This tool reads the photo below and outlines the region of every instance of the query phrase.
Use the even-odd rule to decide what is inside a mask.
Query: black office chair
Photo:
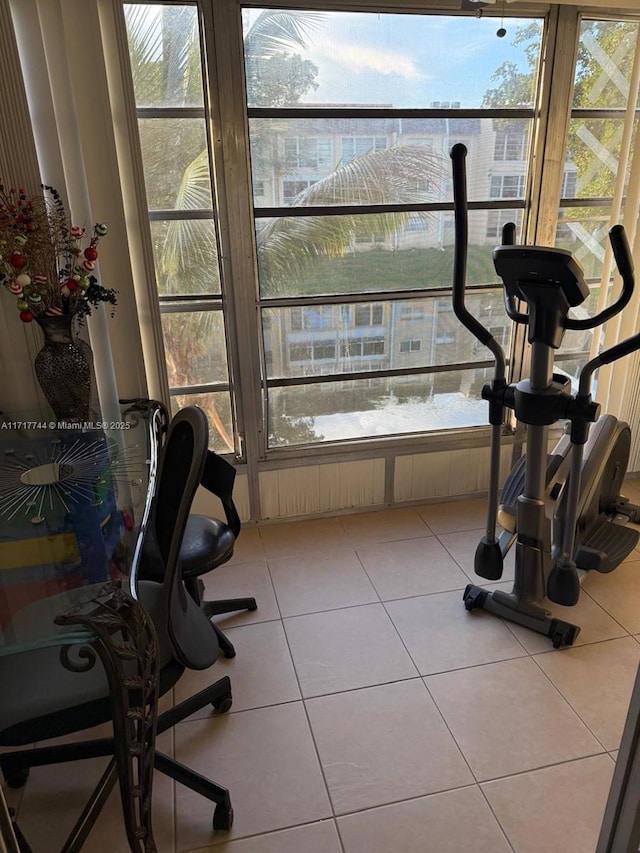
[[[221,500],[227,522],[201,515],[191,515],[188,520],[180,554],[181,573],[187,590],[209,619],[216,615],[242,610],[254,611],[258,608],[254,597],[219,600],[204,600],[204,586],[201,576],[224,564],[233,556],[235,542],[241,530],[241,522],[233,500],[233,488],[236,475],[235,468],[223,458],[207,449],[201,485]],[[144,543],[142,578],[154,580],[162,575],[162,565],[157,556],[157,550],[152,537],[146,537]],[[236,654],[233,644],[218,626],[212,623],[218,639],[219,646],[226,658],[233,658]]]
[[[191,406],[178,412],[171,422],[161,458],[157,485],[147,525],[142,525],[141,536],[152,533],[163,569],[162,582],[139,581],[136,593],[155,626],[158,643],[159,695],[167,693],[177,682],[186,668],[206,669],[216,661],[219,649],[215,631],[199,606],[185,590],[179,571],[179,554],[191,503],[202,477],[208,437],[207,419],[201,410]],[[50,646],[0,658],[0,683],[3,689],[0,704],[0,745],[16,747],[81,731],[113,719],[110,692],[102,665],[71,671],[61,664],[61,648]],[[0,755],[0,767],[9,786],[19,787],[26,782],[30,767],[113,754],[123,746],[113,737],[75,743],[16,751]],[[216,803],[213,820],[213,829],[230,829],[234,817],[228,791],[160,752],[155,752],[154,767]],[[226,676],[158,717],[157,730],[160,734],[208,704],[223,713],[231,707],[230,681]],[[66,844],[65,851],[79,850],[117,778],[113,759]],[[133,678],[122,688],[128,692],[134,710],[142,688]],[[125,792],[122,792],[128,836],[131,830],[126,815]],[[135,551],[144,561],[144,547]]]

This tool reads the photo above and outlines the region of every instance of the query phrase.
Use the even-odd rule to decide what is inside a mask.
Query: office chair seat
[[[182,547],[180,553],[181,566],[184,581],[199,576],[216,568],[229,560],[233,554],[235,542],[235,537],[230,527],[218,519],[197,515],[191,515],[188,520]]]

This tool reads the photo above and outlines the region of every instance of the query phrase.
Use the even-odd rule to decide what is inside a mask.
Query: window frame
[[[241,404],[234,392],[234,376],[238,376],[238,362],[231,318],[228,311],[227,284],[230,279],[230,271],[221,247],[224,216],[220,215],[221,206],[216,179],[216,153],[210,130],[216,118],[209,94],[211,90],[210,71],[206,58],[206,46],[201,1],[193,0],[121,0],[123,32],[127,33],[124,9],[128,5],[169,6],[192,8],[196,11],[203,106],[138,106],[135,102],[135,93],[132,80],[130,90],[135,116],[139,127],[141,121],[147,121],[183,118],[201,120],[204,126],[208,167],[210,177],[212,206],[208,208],[151,208],[147,200],[146,216],[150,238],[152,222],[205,221],[212,222],[217,247],[220,293],[184,295],[180,294],[167,295],[158,293],[156,278],[155,299],[158,305],[160,321],[163,315],[179,313],[220,312],[225,333],[225,345],[227,368],[227,380],[179,385],[169,385],[163,330],[159,329],[161,351],[165,354],[164,372],[170,405],[174,397],[223,393],[228,397],[230,411],[233,448],[222,452],[242,458],[244,454]],[[145,186],[143,160],[141,149],[139,153],[140,173]]]
[[[477,434],[479,427],[449,431],[447,435],[411,434],[380,439],[366,438],[344,443],[344,447],[315,445],[267,448],[263,425],[266,421],[264,390],[268,390],[263,349],[257,315],[257,290],[253,220],[247,208],[251,205],[247,118],[238,97],[244,91],[238,62],[226,77],[219,104],[211,110],[212,136],[212,160],[220,164],[215,178],[220,199],[220,240],[230,247],[223,255],[223,262],[234,275],[244,282],[241,292],[223,295],[222,307],[231,319],[229,330],[229,367],[237,361],[236,374],[244,379],[232,388],[232,397],[247,414],[244,428],[249,434],[246,445],[248,457],[256,462],[292,458],[360,453],[370,455],[373,447],[409,448],[419,442],[422,447],[430,443],[457,446],[469,441],[470,430]],[[217,78],[225,76],[226,62],[230,56],[238,60],[242,55],[241,7],[253,4],[230,0],[221,0],[217,9],[208,1],[201,3],[207,60],[209,90]],[[536,128],[536,140],[529,146],[534,165],[528,183],[534,182],[537,190],[527,206],[526,239],[549,228],[548,224],[540,228],[540,219],[550,220],[553,206],[549,192],[543,205],[543,188],[552,185],[548,176],[542,181],[544,157],[540,140],[544,137],[545,121]],[[559,15],[579,17],[576,9],[559,10],[553,7],[546,28],[546,45],[558,43],[556,30]],[[290,3],[281,1],[277,3],[261,2],[252,5],[313,9],[329,8],[329,3],[302,2]],[[226,46],[221,38],[216,38],[214,23],[225,20],[233,25]],[[549,74],[539,87],[541,104],[547,103],[551,87]],[[425,294],[394,292],[391,298],[400,300],[425,298]],[[235,116],[236,126],[244,129],[244,139],[236,132],[232,141],[228,120]],[[371,4],[354,0],[349,7],[354,9],[371,10]],[[400,11],[400,5],[389,1],[380,7],[381,11]],[[242,228],[234,233],[245,243],[241,248],[229,235],[240,224]],[[452,14],[452,7],[445,7],[428,13]],[[267,307],[279,307],[278,299],[263,303]],[[497,210],[511,206],[502,202],[496,205]],[[601,11],[589,8],[589,18]],[[225,192],[226,185],[235,187],[232,193]],[[372,300],[369,293],[364,300],[356,298],[353,302]],[[236,192],[238,174],[241,189]],[[472,366],[481,367],[477,361]]]
[[[533,140],[539,107],[537,103],[530,106],[489,110],[485,108],[465,109],[456,104],[417,110],[406,109],[283,107],[246,107],[246,124],[253,118],[275,118],[285,121],[289,118],[352,119],[371,117],[477,118],[526,119],[531,120],[526,161],[528,179],[521,178],[523,197],[502,199],[487,198],[480,203],[473,203],[469,207],[490,210],[521,210],[528,231],[527,216],[533,207],[529,195],[535,155]],[[254,206],[252,200],[253,220],[258,228],[261,220],[288,215],[300,216],[337,215],[355,213],[384,213],[391,210],[417,213],[437,209],[452,213],[453,204],[385,205],[291,208],[284,206]],[[374,299],[387,302],[438,297],[438,289],[418,292],[406,290],[349,295],[342,293],[338,298],[329,297],[323,301],[353,304]],[[351,439],[345,440],[345,452],[350,452],[354,446],[369,447],[385,442],[391,446],[409,445],[418,440],[429,441],[430,432]],[[302,457],[323,452],[322,445],[307,444],[288,447],[261,447],[262,458],[271,459],[286,454]],[[259,306],[265,309],[318,301],[316,297],[293,297],[286,299],[263,297],[258,294],[256,298]],[[263,369],[263,407],[266,407],[266,397],[272,389],[297,384],[290,378],[268,377],[267,369]],[[451,370],[485,369],[494,364],[488,352],[485,360],[442,365],[440,372],[445,373]],[[283,2],[239,2],[240,9],[257,5],[261,8],[300,8],[299,4]],[[407,368],[392,369],[361,373],[363,382],[373,376],[390,377],[403,374]],[[450,15],[452,10],[443,5],[436,9],[407,11],[428,16]],[[543,23],[543,42],[548,28],[543,11],[533,11],[529,9],[520,13],[522,17],[539,18]],[[304,3],[304,9],[340,11],[329,4]],[[324,381],[335,382],[355,378],[357,374],[324,375]],[[462,434],[478,427],[460,427],[458,437],[449,431],[453,445],[464,440]],[[355,2],[344,11],[372,11],[370,6]],[[314,376],[305,376],[300,372],[299,385],[311,385],[318,379]],[[391,13],[401,10],[388,4],[380,5],[380,12]],[[498,291],[500,286],[472,289],[477,293]],[[437,372],[435,367],[411,369],[426,374]],[[440,295],[450,299],[450,286],[442,289]],[[538,71],[538,92],[542,75],[542,61]]]

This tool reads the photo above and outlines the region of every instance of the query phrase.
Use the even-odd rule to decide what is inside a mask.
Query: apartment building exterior
[[[413,266],[413,276],[400,282],[398,289],[425,288],[425,299],[370,301],[353,304],[314,304],[265,313],[263,321],[267,375],[278,377],[302,377],[455,365],[477,360],[478,346],[453,315],[450,296],[429,296],[429,290],[451,287],[453,216],[451,210],[436,209],[409,215],[402,228],[389,233],[355,232],[346,254],[370,253],[372,260],[390,252],[401,258],[426,250],[439,250],[448,256],[440,278]],[[521,210],[500,210],[500,201],[524,199],[529,150],[528,127],[517,121],[443,118],[421,119],[375,118],[354,120],[306,118],[288,119],[281,132],[255,138],[252,150],[255,207],[294,206],[308,189],[357,157],[399,146],[418,146],[430,157],[435,157],[443,164],[435,187],[425,188],[425,202],[451,200],[449,150],[455,142],[466,142],[469,152],[467,167],[470,201],[490,203],[483,209],[469,212],[469,243],[482,255],[487,285],[497,283],[491,267],[491,248],[500,243],[502,226],[510,219],[520,223]],[[500,292],[470,299],[481,318],[505,347],[509,345],[511,325],[503,310]],[[457,390],[463,374],[435,373],[419,380],[433,389]],[[575,185],[575,170],[569,165],[565,173],[565,185]],[[458,103],[432,103],[432,109],[456,110]],[[481,384],[485,379],[485,366],[477,371]],[[407,386],[416,386],[410,375],[405,380]]]

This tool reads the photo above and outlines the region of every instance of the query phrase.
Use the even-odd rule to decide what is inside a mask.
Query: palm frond
[[[212,269],[217,269],[217,249],[214,228],[202,228],[202,220],[174,220],[169,223],[160,261],[160,270],[164,276],[178,276],[188,270],[201,269],[203,274],[202,284],[205,290],[210,289]],[[208,153],[206,149],[192,161],[184,172],[176,198],[176,209],[200,210],[209,208],[211,204],[211,189]]]
[[[291,206],[324,206],[422,203],[435,200],[443,171],[442,158],[423,145],[407,145],[382,150],[354,158],[296,196]],[[392,211],[378,214],[301,217],[294,216],[272,219],[258,235],[258,255],[262,288],[271,295],[279,291],[278,282],[301,276],[309,263],[317,256],[337,257],[344,254],[358,234],[374,234],[381,237],[389,237],[405,228],[410,218],[419,217],[427,221],[431,215],[427,212],[412,213]]]
[[[324,14],[315,12],[288,10],[277,10],[267,9],[262,11],[245,35],[244,40],[245,53],[248,58],[268,57],[288,49],[305,47],[311,35],[320,28]]]
[[[443,171],[442,158],[429,147],[417,144],[391,147],[356,157],[341,165],[331,173],[302,192],[292,202],[293,206],[355,204],[417,203],[433,199]]]
[[[126,5],[125,10],[133,81],[138,105],[164,103],[179,104],[188,86],[190,67],[193,63],[198,40],[197,17],[191,8],[174,9],[170,7],[159,9],[147,6]]]

